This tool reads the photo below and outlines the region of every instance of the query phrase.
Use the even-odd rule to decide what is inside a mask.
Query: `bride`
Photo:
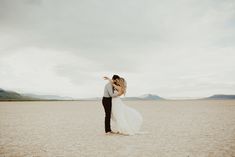
[[[127,86],[126,83],[125,79],[123,78],[118,79],[115,83],[109,78],[108,77],[104,77],[105,80],[109,80],[112,84],[114,88],[114,93],[116,93],[119,95],[116,97],[112,98],[112,105],[111,118],[114,123],[116,127],[117,131],[118,134],[127,135],[133,135],[138,133],[142,124],[143,120],[143,118],[141,114],[139,112],[132,108],[124,104],[121,99],[120,96],[125,95]]]

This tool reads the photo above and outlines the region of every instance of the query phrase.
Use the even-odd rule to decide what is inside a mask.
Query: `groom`
[[[104,90],[104,94],[103,97],[102,102],[105,112],[105,130],[106,134],[115,133],[111,130],[110,121],[111,117],[112,101],[112,97],[115,97],[119,94],[115,93],[114,94],[114,89],[111,83],[109,81],[105,86]],[[112,79],[115,84],[117,80],[121,78],[117,75],[113,75]]]

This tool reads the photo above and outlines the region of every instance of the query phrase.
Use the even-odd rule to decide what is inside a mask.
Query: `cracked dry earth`
[[[205,100],[195,101],[191,100],[189,101],[125,101],[126,104],[136,109],[143,115],[144,121],[141,131],[147,132],[147,134],[140,134],[132,136],[112,135],[104,135],[104,110],[101,101],[70,101],[14,102],[0,102],[0,157],[123,157],[214,157],[235,157],[235,101],[229,100]],[[112,129],[115,130],[115,125]]]

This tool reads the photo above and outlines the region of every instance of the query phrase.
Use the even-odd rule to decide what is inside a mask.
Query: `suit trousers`
[[[112,98],[110,97],[103,97],[102,102],[105,112],[105,131],[106,133],[111,131],[111,126],[110,122],[111,116],[112,102]]]

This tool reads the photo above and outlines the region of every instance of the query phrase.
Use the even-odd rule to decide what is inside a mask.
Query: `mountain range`
[[[64,97],[53,95],[44,95],[28,94],[22,94],[12,91],[4,90],[0,88],[0,101],[34,101],[38,100],[36,101],[49,100],[73,100],[73,98],[69,97]]]
[[[36,99],[38,99],[42,100],[40,99],[45,100],[72,100],[75,98],[69,97],[65,97],[54,95],[44,95],[30,94],[20,94],[27,97],[30,97]]]
[[[101,97],[82,99],[75,99],[71,97],[65,97],[54,95],[45,95],[27,94],[22,94],[12,91],[4,90],[0,88],[0,101],[41,101],[48,100],[46,101],[53,100],[85,100],[83,101],[90,100],[101,100]],[[122,97],[122,100],[168,100],[157,95],[151,94],[146,94],[141,96],[135,97]],[[212,95],[212,96],[200,99],[198,100],[220,100],[218,99],[224,100],[231,99],[235,99],[235,95],[229,95],[219,94],[215,94],[217,95]]]
[[[121,99],[126,100],[165,100],[165,99],[157,95],[151,94],[144,94],[146,95],[142,95],[138,97],[124,97]]]
[[[0,100],[30,100],[33,98],[25,96],[24,96],[16,92],[12,91],[6,91],[2,89],[0,89]]]
[[[213,100],[224,99],[235,99],[235,95],[227,95],[221,94],[218,94],[214,95],[203,99]]]

